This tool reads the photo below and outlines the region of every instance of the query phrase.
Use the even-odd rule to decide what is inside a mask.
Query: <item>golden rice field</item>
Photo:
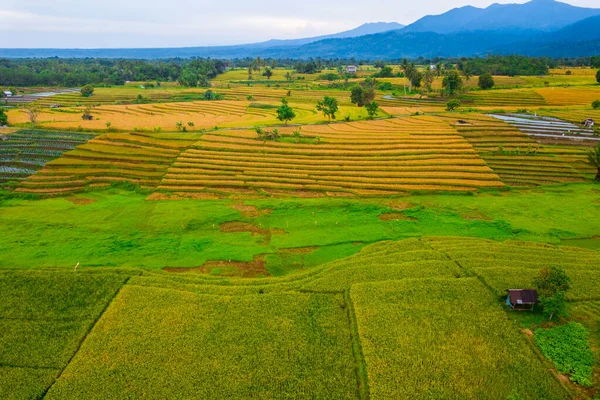
[[[261,125],[273,125],[282,123],[276,118],[276,108],[281,104],[277,102],[254,103],[249,101],[202,101],[178,103],[166,103],[131,105],[103,105],[92,108],[91,113],[94,119],[90,121],[82,120],[83,106],[66,109],[53,109],[47,108],[39,115],[37,124],[39,128],[67,130],[114,131],[176,131],[178,122],[181,122],[186,131],[196,131],[218,127],[251,127]],[[310,104],[302,103],[298,104],[290,103],[296,114],[295,124],[318,123],[328,120]],[[367,113],[363,108],[346,105],[341,107],[337,115],[339,119],[348,116],[353,120],[367,118]],[[21,110],[11,110],[9,113],[12,124],[28,125],[28,115]]]

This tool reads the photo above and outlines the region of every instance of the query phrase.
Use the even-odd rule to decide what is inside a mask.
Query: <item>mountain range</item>
[[[494,4],[486,8],[468,6],[454,9],[440,15],[426,16],[407,26],[395,23],[369,23],[352,30],[326,36],[288,40],[270,40],[265,42],[230,46],[140,49],[0,49],[0,57],[66,57],[131,58],[142,58],[146,59],[204,57],[228,59],[250,57],[296,58],[303,59],[314,57],[333,58],[382,59],[477,56],[489,54],[517,54],[533,56],[566,57],[600,55],[600,9],[578,7],[553,0],[533,0],[524,4]]]

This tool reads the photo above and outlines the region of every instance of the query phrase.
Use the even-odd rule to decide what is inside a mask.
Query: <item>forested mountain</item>
[[[454,9],[444,14],[433,16],[427,16],[404,28],[404,32],[433,32],[446,34],[462,31],[507,31],[536,30],[548,32],[557,30],[581,20],[594,16],[600,15],[600,9],[578,7],[552,0],[533,0],[524,4],[494,4],[484,9],[468,6]]]

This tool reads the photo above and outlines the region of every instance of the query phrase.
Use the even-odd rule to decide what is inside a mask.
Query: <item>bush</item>
[[[478,84],[481,89],[486,90],[491,89],[495,84],[492,74],[487,73],[480,76]]]
[[[93,94],[94,90],[93,86],[89,85],[85,85],[81,90],[81,95],[84,97],[89,97]]]
[[[0,109],[0,126],[3,126],[8,124],[8,118],[3,108],[1,106]]]
[[[600,100],[596,100],[592,102],[592,108],[596,110],[599,109],[600,109]]]
[[[580,324],[575,322],[569,324],[548,329],[535,329],[535,341],[541,350],[545,357],[552,361],[552,362],[559,372],[571,375],[571,380],[584,386],[592,386],[593,375],[592,366],[594,361],[589,341],[589,333],[585,327]]]
[[[461,106],[461,102],[459,100],[455,99],[453,99],[446,103],[446,110],[449,111],[454,111]]]

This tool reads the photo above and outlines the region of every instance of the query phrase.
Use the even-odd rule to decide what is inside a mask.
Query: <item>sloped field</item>
[[[304,127],[301,134],[315,143],[263,142],[256,139],[256,133],[249,131],[234,131],[206,134],[189,149],[183,152],[164,177],[158,189],[174,191],[197,191],[220,187],[330,192],[347,192],[358,194],[427,190],[470,191],[482,187],[499,187],[503,184],[483,163],[468,143],[453,129],[436,118],[423,117],[369,122],[360,122],[338,125]],[[283,133],[291,135],[290,128]]]

